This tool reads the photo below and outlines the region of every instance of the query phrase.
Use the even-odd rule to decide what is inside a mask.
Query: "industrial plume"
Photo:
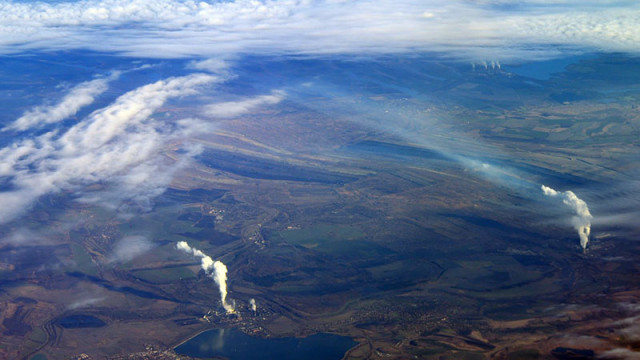
[[[194,256],[201,258],[201,266],[205,273],[215,281],[219,288],[222,306],[226,311],[228,315],[235,312],[234,306],[226,302],[227,292],[227,287],[226,283],[227,277],[227,268],[221,261],[215,261],[198,249],[192,248],[185,241],[181,241],[176,244],[176,248]]]
[[[572,219],[573,226],[577,231],[580,238],[580,244],[583,249],[585,249],[588,243],[589,239],[591,224],[591,220],[593,217],[590,213],[586,202],[579,198],[571,191],[559,192],[549,187],[542,185],[541,188],[544,194],[544,195],[552,197],[561,197],[564,204],[568,206],[574,210],[576,214]]]
[[[254,298],[251,298],[249,301],[249,305],[251,310],[255,313],[257,311],[257,307],[256,302]]]

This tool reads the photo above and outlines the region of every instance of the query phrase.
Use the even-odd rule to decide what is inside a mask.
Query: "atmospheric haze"
[[[198,249],[192,248],[185,241],[181,241],[176,244],[176,248],[201,259],[201,266],[207,275],[213,279],[218,286],[221,298],[221,303],[227,314],[231,314],[235,312],[233,305],[227,302],[227,268],[225,264],[219,261],[215,261]]]

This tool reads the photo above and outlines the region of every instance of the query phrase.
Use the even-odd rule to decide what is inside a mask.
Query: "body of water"
[[[258,359],[301,360],[340,360],[346,352],[357,344],[351,338],[329,334],[318,334],[303,338],[277,338],[267,339],[255,336],[250,336],[236,329],[215,329],[205,332],[195,337],[175,348],[176,353],[198,358],[223,357],[233,360]]]

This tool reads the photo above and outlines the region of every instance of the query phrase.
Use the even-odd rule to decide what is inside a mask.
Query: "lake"
[[[350,338],[331,334],[318,334],[303,338],[264,338],[248,335],[236,329],[214,329],[202,333],[179,346],[175,348],[176,353],[193,357],[205,358],[216,357],[223,357],[233,360],[255,359],[304,360],[338,360],[342,358],[346,351],[358,344]]]

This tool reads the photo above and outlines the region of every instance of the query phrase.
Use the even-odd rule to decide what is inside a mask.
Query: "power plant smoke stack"
[[[562,197],[563,203],[573,209],[576,214],[572,219],[572,224],[578,233],[580,240],[580,244],[583,249],[586,249],[589,239],[591,227],[591,220],[593,217],[590,213],[586,202],[579,198],[571,191],[559,192],[542,184],[541,188],[545,196],[556,197]]]
[[[219,261],[215,261],[198,249],[192,248],[185,241],[181,241],[176,244],[176,248],[201,259],[201,267],[209,277],[213,279],[218,286],[220,293],[222,306],[226,310],[227,314],[231,314],[235,312],[234,306],[230,304],[226,301],[227,293],[227,269],[226,265]]]
[[[257,309],[257,307],[255,299],[251,298],[249,301],[249,305],[251,310],[255,313],[256,313]]]

